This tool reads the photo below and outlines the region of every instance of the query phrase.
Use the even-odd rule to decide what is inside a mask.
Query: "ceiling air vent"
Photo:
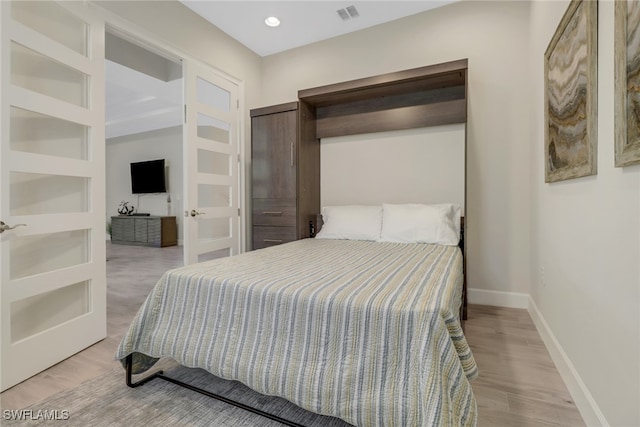
[[[356,8],[352,5],[342,9],[337,10],[338,15],[342,18],[341,19],[345,21],[359,16],[359,13]]]

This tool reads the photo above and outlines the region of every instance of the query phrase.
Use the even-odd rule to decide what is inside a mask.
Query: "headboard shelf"
[[[325,138],[337,136],[354,135],[392,130],[411,129],[423,127],[465,122],[465,118],[462,112],[464,108],[464,101],[449,101],[435,104],[417,105],[406,107],[395,108],[391,110],[385,110],[323,118],[319,111],[316,123],[316,134],[318,138]]]
[[[359,79],[302,90],[298,92],[298,97],[308,103],[315,106],[323,106],[363,99],[405,92],[412,92],[416,90],[465,85],[466,81],[467,59],[427,66]]]
[[[467,59],[433,65],[334,84],[298,91],[299,100],[316,109],[316,133],[318,138],[414,128],[466,122],[466,99]]]
[[[409,129],[447,124],[462,123],[466,121],[466,108],[464,99],[444,102],[400,107],[382,110],[330,116],[325,116],[321,110],[317,110],[316,133],[318,138],[353,135],[384,131]]]

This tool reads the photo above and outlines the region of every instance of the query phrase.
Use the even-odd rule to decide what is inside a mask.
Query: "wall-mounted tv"
[[[155,160],[131,163],[130,167],[131,173],[132,194],[155,193],[162,193],[166,192],[165,171],[165,159],[158,159],[160,160]]]

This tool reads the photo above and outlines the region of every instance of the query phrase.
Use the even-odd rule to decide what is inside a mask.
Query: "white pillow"
[[[322,208],[323,226],[315,238],[324,239],[374,240],[379,241],[382,223],[382,206],[351,205],[343,206],[326,206]]]
[[[383,219],[381,235],[381,241],[388,242],[411,243],[428,243],[454,246],[458,244],[460,233],[460,206],[449,204],[426,205],[420,204],[405,204],[399,205],[383,204]]]

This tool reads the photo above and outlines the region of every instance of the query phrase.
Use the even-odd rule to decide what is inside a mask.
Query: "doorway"
[[[239,136],[239,112],[238,85],[206,65],[193,60],[181,60],[121,32],[109,29],[105,38],[106,85],[107,219],[117,214],[121,203],[126,203],[133,213],[175,217],[178,230],[178,243],[184,247],[184,263],[189,264],[240,253],[242,246],[240,181],[241,163]],[[133,194],[131,187],[130,163],[164,159],[166,167],[167,193]]]
[[[170,222],[159,220],[166,227],[176,225],[178,238],[177,242],[181,247],[183,233],[181,209],[183,189],[183,93],[182,62],[157,53],[107,29],[105,37],[105,71],[106,197],[107,239],[111,237],[113,224],[112,217],[125,213],[141,215],[138,226],[147,225],[144,215],[156,217],[173,217]],[[149,175],[149,171],[137,178],[162,191],[150,192],[133,188],[132,165],[148,164],[154,160],[164,164],[164,173]],[[120,241],[143,245],[157,245],[156,239],[141,239],[148,233],[136,233],[131,226],[131,238],[125,239],[118,233]]]

